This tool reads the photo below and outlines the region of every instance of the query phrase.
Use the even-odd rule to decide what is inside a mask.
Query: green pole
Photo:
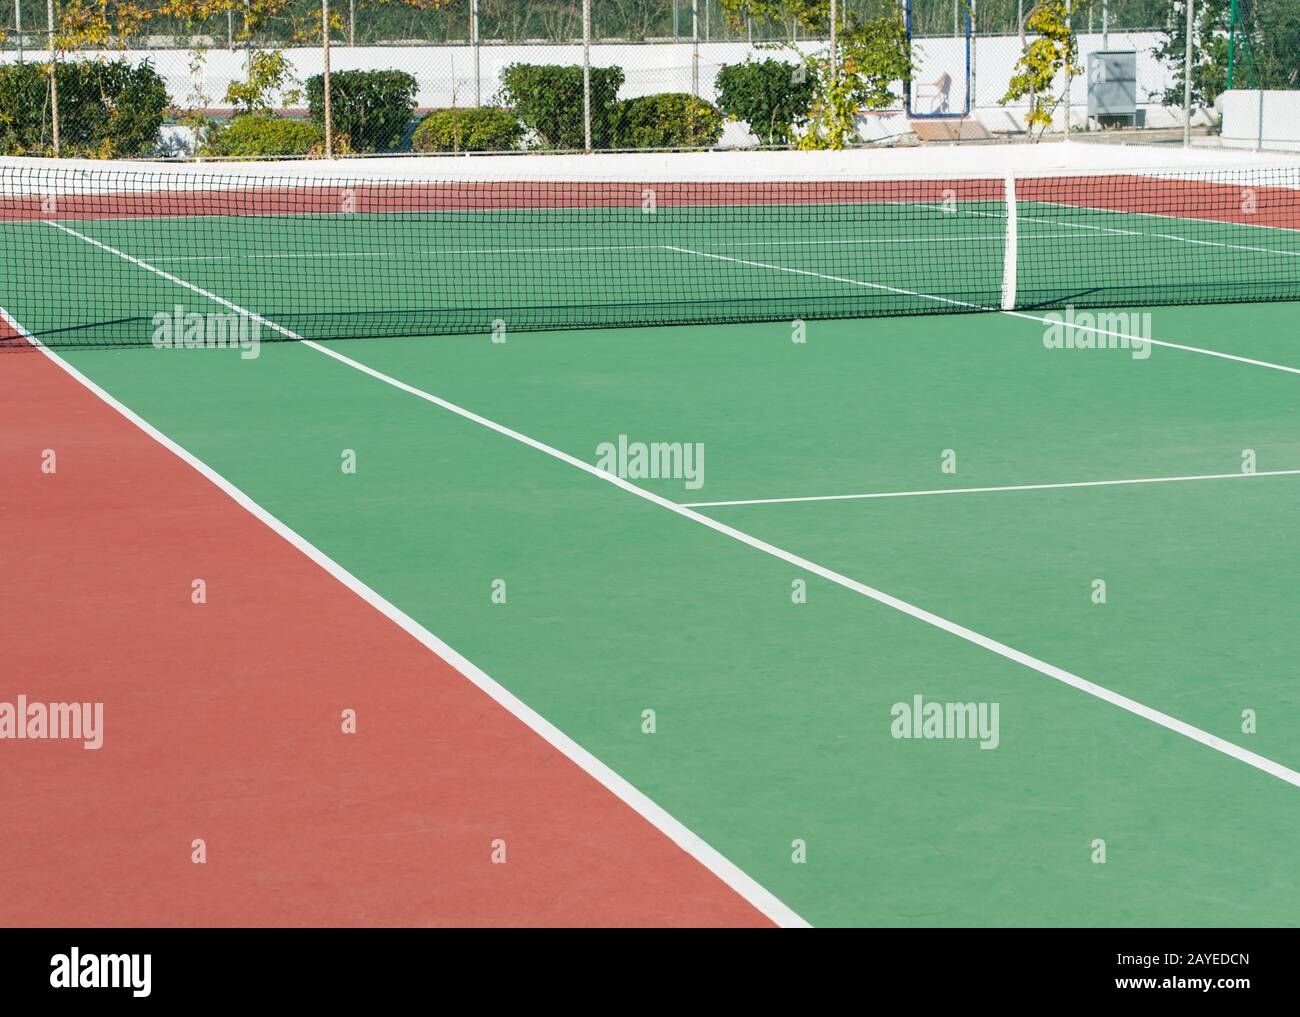
[[[1238,0],[1231,0],[1230,7],[1230,43],[1227,72],[1227,88],[1232,90],[1234,81],[1235,39],[1238,20]]]

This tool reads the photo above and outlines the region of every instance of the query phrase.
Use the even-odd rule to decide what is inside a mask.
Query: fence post
[[[1227,89],[1232,90],[1234,85],[1235,49],[1236,33],[1238,18],[1238,0],[1230,0],[1230,14],[1229,47],[1227,69]]]
[[[14,0],[15,18],[15,29],[17,38],[18,60],[20,64],[24,62],[24,47],[21,16],[21,0]]]
[[[1018,28],[1020,52],[1023,57],[1026,46],[1024,0],[1018,0]],[[1026,114],[1025,131],[1027,139],[1032,141],[1032,127],[1028,120],[1028,112],[1032,112],[1036,103],[1036,92],[1031,82],[1028,98],[1029,102],[1029,110]]]
[[[693,41],[692,60],[692,97],[699,99],[699,33],[698,0],[692,0],[692,37]]]
[[[475,107],[482,106],[481,92],[480,50],[478,0],[471,0],[470,7],[470,25],[471,43],[473,52],[474,84]]]
[[[60,156],[59,111],[58,107],[57,68],[58,64],[55,37],[54,0],[47,0],[47,16],[50,58],[51,117],[52,131],[53,153],[56,159]]]
[[[1184,124],[1183,145],[1186,148],[1191,146],[1191,127],[1190,123],[1191,111],[1194,9],[1194,0],[1185,0],[1187,6],[1185,60],[1184,69]]]
[[[830,66],[831,80],[833,85],[837,77],[838,64],[837,43],[837,0],[830,0]]]
[[[583,0],[583,108],[585,149],[588,153],[592,151],[592,131],[590,69],[591,19],[590,0]]]
[[[331,74],[330,63],[329,0],[322,0],[323,67],[324,126],[325,132],[325,158],[333,158],[333,153]]]
[[[1065,97],[1064,136],[1066,141],[1070,141],[1072,76],[1070,72],[1070,63],[1066,60],[1065,73]],[[1066,24],[1067,30],[1072,30],[1072,0],[1066,0]]]

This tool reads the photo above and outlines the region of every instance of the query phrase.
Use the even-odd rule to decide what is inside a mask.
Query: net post
[[[585,152],[592,152],[591,89],[590,74],[591,11],[590,6],[590,0],[583,0],[582,8],[583,28],[583,107]]]
[[[1006,226],[1004,242],[1004,259],[1001,298],[1001,309],[1009,311],[1015,309],[1017,296],[1018,228],[1018,216],[1014,174],[1004,177],[1004,199],[1006,207]]]

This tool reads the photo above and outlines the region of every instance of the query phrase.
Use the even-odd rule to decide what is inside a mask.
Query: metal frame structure
[[[927,119],[946,120],[965,119],[970,117],[973,111],[974,97],[973,93],[974,81],[972,58],[974,27],[973,4],[972,0],[959,0],[964,13],[965,86],[964,90],[965,100],[963,108],[940,113],[932,112],[919,112],[914,109],[913,98],[913,80],[910,78],[903,83],[904,88],[906,112],[909,119]],[[910,54],[913,43],[912,0],[904,0],[904,10],[907,40]]]

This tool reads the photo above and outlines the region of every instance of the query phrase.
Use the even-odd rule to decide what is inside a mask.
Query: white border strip
[[[1234,473],[1070,482],[903,491],[897,491],[716,501],[681,503],[686,507],[695,508],[740,506],[879,499],[944,495],[993,493],[1118,486],[1213,480],[1248,479],[1254,477],[1272,477],[1300,475],[1300,469],[1291,470],[1262,471],[1254,473]]]
[[[1236,183],[1246,174],[1273,173],[1279,186],[1300,178],[1300,159],[1289,153],[1200,148],[1189,150],[1150,145],[1026,144],[1013,142],[963,147],[861,148],[832,152],[730,150],[686,153],[528,153],[397,156],[325,160],[213,161],[185,163],[133,160],[61,159],[56,167],[40,157],[0,157],[11,192],[24,183],[29,193],[41,193],[60,182],[84,193],[118,184],[153,179],[161,185],[192,186],[195,181],[233,187],[264,179],[337,185],[375,183],[466,182],[548,182],[691,183],[910,180],[999,180],[1013,170],[1019,178],[1129,175],[1178,180],[1214,174],[1217,182]]]
[[[64,372],[219,489],[240,506],[335,579],[437,655],[630,808],[770,920],[782,927],[810,927],[807,921],[660,806],[467,659],[257,503],[227,479],[150,424],[31,335],[6,309],[0,306],[0,319],[30,342]],[[234,305],[207,293],[209,297],[233,309]]]
[[[856,580],[663,497],[520,432],[386,374],[312,340],[303,339],[282,326],[274,325],[275,330],[357,371],[543,453],[640,498],[798,568],[893,609],[1185,737],[1299,788],[1299,772],[1130,698],[929,611]],[[221,297],[89,237],[81,239],[249,317],[265,322],[264,318]],[[779,902],[709,847],[708,851],[734,870],[733,877],[743,877],[775,904]],[[529,709],[484,674],[482,678],[524,710]],[[630,793],[643,797],[609,770],[609,776],[620,781]],[[394,613],[422,632],[415,623],[389,604]],[[579,752],[583,751],[557,730],[546,725]],[[593,766],[604,766],[592,757],[587,756]],[[539,724],[547,723],[529,710]]]

